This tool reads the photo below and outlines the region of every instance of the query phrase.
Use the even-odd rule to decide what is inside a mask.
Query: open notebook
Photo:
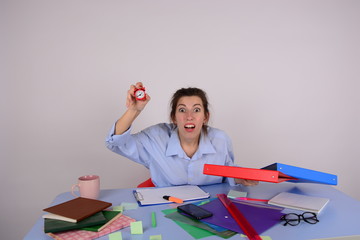
[[[184,185],[182,186],[167,187],[155,188],[139,188],[134,191],[134,195],[140,205],[144,206],[145,205],[161,204],[168,203],[172,203],[167,200],[163,199],[163,196],[170,196],[174,197],[179,198],[185,201],[202,199],[210,197],[210,194],[204,191],[200,187],[193,185]]]

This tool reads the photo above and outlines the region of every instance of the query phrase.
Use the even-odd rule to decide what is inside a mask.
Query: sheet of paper
[[[172,220],[177,223],[179,222],[191,226],[197,227],[196,228],[208,231],[210,233],[215,234],[225,239],[229,238],[233,236],[237,233],[218,226],[193,219],[192,219],[181,214],[175,210],[174,212],[170,212],[164,216]]]
[[[179,221],[173,221],[178,225],[195,239],[199,239],[211,236],[215,235],[214,234],[210,232],[200,228],[193,226],[187,224]],[[162,210],[163,213],[167,214],[172,213],[178,211],[175,209],[165,209],[167,210]]]

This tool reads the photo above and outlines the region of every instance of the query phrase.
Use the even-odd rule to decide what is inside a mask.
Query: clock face
[[[136,100],[145,100],[146,96],[145,91],[145,89],[137,89],[135,92],[135,96]]]
[[[145,92],[143,90],[139,90],[137,91],[136,92],[136,98],[143,98],[145,96]]]

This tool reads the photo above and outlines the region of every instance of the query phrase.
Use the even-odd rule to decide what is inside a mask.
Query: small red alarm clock
[[[138,100],[145,100],[146,98],[145,88],[143,87],[141,88],[139,88],[135,89],[134,93],[135,95],[135,99]]]

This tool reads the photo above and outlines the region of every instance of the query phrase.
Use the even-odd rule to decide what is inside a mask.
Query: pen
[[[183,200],[175,197],[165,195],[164,197],[163,195],[163,199],[177,203],[183,203]]]

